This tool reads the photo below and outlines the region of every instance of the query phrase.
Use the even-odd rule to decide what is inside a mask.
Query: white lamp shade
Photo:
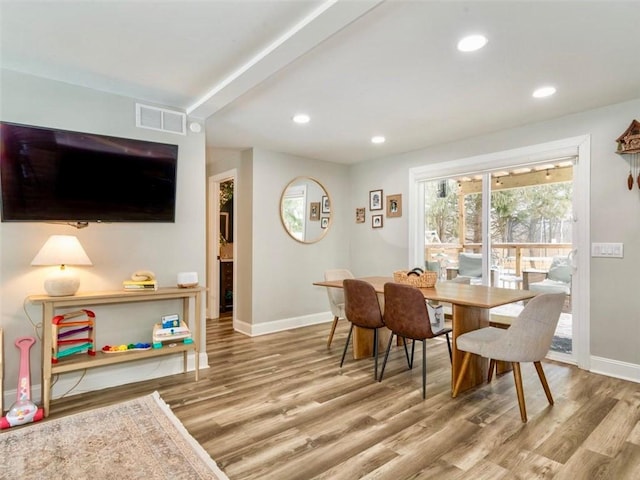
[[[61,265],[93,265],[80,243],[76,236],[69,235],[51,235],[31,263],[32,266]]]
[[[93,265],[80,243],[77,237],[68,235],[52,235],[43,246],[30,264],[36,266],[58,265],[61,267],[50,274],[46,279],[44,285],[45,289],[50,296],[65,296],[74,295],[79,288],[80,284],[79,277],[73,272],[65,268],[65,265]]]

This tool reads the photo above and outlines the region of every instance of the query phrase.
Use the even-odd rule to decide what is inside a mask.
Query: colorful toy
[[[177,314],[173,314],[169,315],[166,315],[162,316],[161,320],[161,324],[163,329],[171,328],[175,328],[180,326],[180,322],[179,315]]]
[[[181,321],[180,326],[168,328],[163,328],[161,322],[154,325],[152,338],[153,342],[153,349],[161,348],[164,342],[168,342],[173,343],[177,341],[181,341],[185,344],[189,344],[194,343],[189,329],[185,322]]]
[[[95,335],[94,331],[95,313],[89,310],[84,309],[55,316],[52,320],[52,338],[57,340],[52,345],[52,363],[57,363],[60,358],[77,353],[85,352],[92,356],[95,356]],[[73,337],[73,336],[83,332],[88,332],[88,337]],[[68,321],[72,319],[86,314],[86,318],[82,320]],[[79,327],[71,330],[61,331],[62,328]],[[70,346],[62,351],[61,346]]]
[[[151,343],[146,343],[139,342],[135,344],[122,345],[116,346],[105,345],[101,350],[105,353],[121,353],[137,351],[143,350],[147,350],[151,348]]]
[[[30,348],[35,342],[35,338],[31,337],[19,337],[15,342],[16,347],[20,350],[20,363],[17,393],[17,400],[10,408],[6,415],[0,419],[0,428],[3,429],[32,422],[41,420],[44,415],[44,410],[36,405],[31,401],[30,382],[30,366],[29,362]]]

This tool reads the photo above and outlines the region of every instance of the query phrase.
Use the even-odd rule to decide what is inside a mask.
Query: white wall
[[[254,200],[253,271],[253,325],[268,322],[291,319],[328,310],[326,291],[322,288],[312,286],[313,282],[323,278],[324,269],[339,268],[348,264],[348,249],[345,240],[347,236],[349,211],[346,206],[348,190],[348,170],[346,166],[328,162],[324,162],[254,149],[254,173],[253,196]],[[280,196],[290,181],[296,176],[309,176],[318,180],[326,189],[332,200],[332,225],[322,241],[310,244],[300,244],[287,234],[280,221]]]
[[[640,99],[553,120],[362,163],[348,167],[259,150],[252,152],[253,166],[244,173],[251,176],[253,208],[241,214],[251,216],[252,268],[245,273],[252,276],[252,300],[243,297],[244,310],[237,329],[250,334],[263,333],[331,319],[325,292],[311,283],[322,278],[324,269],[348,267],[358,276],[388,274],[397,269],[408,267],[408,215],[409,169],[417,166],[471,157],[585,135],[591,135],[591,223],[590,242],[624,242],[624,259],[590,258],[590,338],[591,370],[640,381],[640,300],[638,293],[640,264],[640,190],[628,191],[626,181],[629,169],[628,160],[615,153],[616,140],[634,118],[640,118]],[[288,181],[298,175],[313,175],[324,183],[334,199],[336,218],[328,236],[317,244],[301,245],[287,237],[279,221],[277,208],[281,192]],[[383,188],[384,195],[403,194],[403,213],[401,218],[384,218],[383,229],[372,229],[368,205],[369,191]],[[356,207],[367,207],[365,224],[355,224]],[[214,156],[209,159],[214,169],[216,160]]]
[[[590,326],[592,365],[594,370],[605,369],[604,363],[621,362],[621,370],[628,372],[630,377],[640,380],[640,297],[638,293],[640,264],[640,190],[628,191],[626,181],[629,170],[629,162],[615,152],[617,138],[633,120],[640,118],[640,99],[492,134],[363,163],[354,166],[351,172],[350,198],[351,208],[367,205],[369,190],[382,188],[385,194],[403,193],[403,201],[408,195],[408,170],[416,166],[464,158],[553,141],[587,134],[591,134],[591,242],[624,242],[624,259],[591,258],[591,299]],[[365,225],[351,225],[352,245],[350,256],[351,268],[362,274],[390,273],[395,269],[408,267],[408,217],[404,215],[399,219],[385,219],[384,229],[371,230],[369,217]]]
[[[15,389],[18,369],[18,350],[12,345],[16,337],[36,334],[26,315],[36,322],[41,322],[39,306],[26,304],[26,314],[23,309],[23,301],[28,294],[44,294],[43,285],[47,267],[30,267],[31,261],[50,234],[76,234],[93,263],[93,267],[78,267],[81,279],[81,290],[120,290],[123,281],[135,270],[146,269],[156,273],[160,286],[176,286],[176,273],[183,271],[197,271],[201,284],[205,284],[205,134],[176,135],[135,128],[135,100],[59,82],[51,81],[2,70],[1,120],[20,123],[177,144],[179,149],[176,222],[153,224],[92,224],[81,231],[69,226],[44,223],[0,223],[0,325],[4,329],[5,345],[5,390]],[[179,311],[180,303],[168,301],[147,304],[90,308],[97,313],[97,346],[150,341],[153,323],[159,320],[160,315]],[[90,370],[71,394],[181,371],[181,355]],[[31,350],[31,367],[34,399],[39,397],[41,351],[39,341]],[[54,398],[63,393],[81,377],[82,371],[62,375],[53,391]],[[200,358],[206,365],[206,354]],[[14,398],[4,399],[8,405]],[[204,312],[200,321],[204,326]]]
[[[239,232],[236,240],[238,249],[237,288],[234,305],[236,322],[234,328],[251,336],[313,323],[331,320],[325,289],[311,286],[314,281],[321,280],[325,269],[348,267],[348,223],[356,214],[347,207],[349,178],[347,165],[324,162],[258,149],[243,151],[238,178],[237,218]],[[280,197],[287,184],[297,176],[309,176],[317,179],[327,190],[332,202],[332,225],[322,241],[311,244],[302,244],[292,239],[284,230],[279,215]],[[209,174],[213,174],[238,165],[229,163],[228,152],[211,149],[208,153]]]

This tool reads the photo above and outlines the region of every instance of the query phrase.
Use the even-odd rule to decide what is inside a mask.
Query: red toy
[[[44,412],[42,408],[38,408],[31,400],[30,387],[30,367],[29,362],[30,348],[35,342],[35,338],[31,337],[19,337],[15,342],[16,347],[20,350],[20,363],[17,393],[17,400],[11,407],[5,416],[0,419],[0,428],[5,429],[14,426],[41,420],[44,416]]]

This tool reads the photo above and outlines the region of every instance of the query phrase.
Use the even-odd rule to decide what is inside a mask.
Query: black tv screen
[[[0,175],[2,195],[2,221],[99,222],[175,222],[176,183],[178,146],[175,145],[62,130],[0,122]]]

